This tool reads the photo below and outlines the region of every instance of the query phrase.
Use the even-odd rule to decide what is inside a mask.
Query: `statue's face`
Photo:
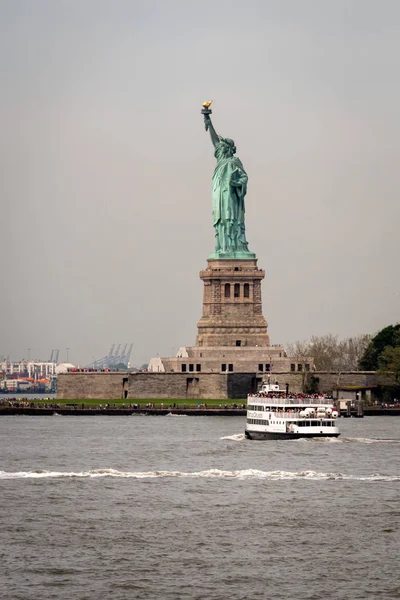
[[[229,149],[229,153],[232,157],[235,154],[236,150],[235,142],[229,138],[226,138],[225,141]]]
[[[225,152],[226,156],[233,156],[236,152],[236,147],[234,141],[228,138],[227,138],[224,140],[225,144]]]

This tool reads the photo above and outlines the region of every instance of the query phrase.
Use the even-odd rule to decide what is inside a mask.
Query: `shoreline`
[[[175,408],[165,408],[161,409],[155,408],[87,408],[48,408],[14,407],[5,407],[0,409],[0,415],[39,415],[46,416],[61,415],[66,416],[70,415],[75,416],[95,416],[99,415],[110,416],[152,415],[159,416],[166,416],[170,414],[176,416],[246,416],[246,409],[205,408],[201,409],[197,408],[187,408],[183,409]]]
[[[56,415],[71,416],[96,416],[100,415],[109,416],[121,416],[144,415],[165,416],[169,415],[178,416],[246,416],[246,409],[238,408],[187,408],[183,409],[175,408],[113,408],[79,408],[75,407],[67,408],[13,407],[2,407],[0,410],[0,416],[15,415],[40,416],[52,416]],[[400,416],[400,408],[364,408],[364,416]],[[352,413],[351,417],[342,414],[339,418],[359,418],[356,413]]]

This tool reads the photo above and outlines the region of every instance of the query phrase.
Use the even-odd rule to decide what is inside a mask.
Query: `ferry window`
[[[258,367],[258,371],[263,371],[263,364],[259,364]]]
[[[236,346],[239,347],[241,346],[241,340],[236,340]]]
[[[249,285],[250,284],[246,283],[244,285],[244,296],[245,298],[249,298]]]
[[[189,364],[189,371],[193,372],[194,370],[194,366],[193,364]]]
[[[231,292],[231,287],[229,283],[226,283],[225,286],[225,293],[224,291],[225,298],[230,298]]]
[[[302,371],[303,364],[302,366],[302,364],[298,364],[298,370],[299,372]]]
[[[266,364],[265,366],[265,370],[266,372],[270,372],[270,364]]]
[[[295,364],[291,364],[291,371],[295,371]]]
[[[233,364],[228,364],[228,368],[229,372],[233,372]]]
[[[226,364],[222,364],[221,367],[221,369],[224,373],[226,370]]]
[[[306,363],[305,365],[305,369],[306,371],[310,371],[310,364]]]
[[[182,372],[186,372],[187,368],[187,365],[186,364],[182,364],[181,366],[181,370]]]
[[[199,372],[201,371],[201,364],[196,364],[196,371]]]
[[[235,298],[239,298],[240,292],[240,284],[236,283],[235,285],[234,283],[234,296]]]

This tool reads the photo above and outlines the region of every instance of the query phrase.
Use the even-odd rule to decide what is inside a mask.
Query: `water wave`
[[[380,438],[382,439],[374,438],[342,438],[342,442],[358,443],[373,444],[400,444],[400,439],[390,439]]]
[[[315,437],[313,438],[300,438],[296,440],[286,440],[286,442],[307,443],[313,442],[314,443],[326,443],[330,444],[345,443],[353,443],[376,444],[400,444],[400,439],[370,438],[332,437]],[[242,441],[246,439],[244,432],[221,437],[220,440],[225,440]]]
[[[301,438],[295,441],[300,442],[335,443],[351,443],[374,444],[400,444],[400,439],[376,438],[367,438],[359,437],[361,438],[345,437],[341,437],[335,438],[331,437],[311,438]]]
[[[168,414],[164,416],[173,417],[186,417],[187,415],[182,414],[166,413]]]
[[[376,473],[368,475],[352,475],[332,472],[328,473],[318,472],[309,470],[293,472],[280,470],[272,471],[263,471],[255,469],[249,469],[229,471],[217,469],[212,469],[196,472],[166,471],[126,472],[108,468],[109,469],[95,469],[87,471],[69,472],[50,471],[39,469],[29,471],[11,472],[0,471],[0,479],[57,478],[102,478],[106,477],[139,479],[158,478],[210,478],[235,479],[294,480],[338,480],[371,481],[382,481],[387,482],[400,481],[400,475],[392,475]]]

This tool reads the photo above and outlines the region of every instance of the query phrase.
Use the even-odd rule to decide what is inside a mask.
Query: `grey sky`
[[[330,333],[346,336],[375,331],[400,319],[399,259],[400,121],[400,3],[396,0],[262,0],[201,2],[160,0],[0,0],[1,125],[0,168],[2,287],[1,299],[0,352],[17,359],[28,354],[47,359],[52,348],[60,348],[62,359],[68,346],[70,361],[84,364],[105,354],[112,342],[134,342],[132,360],[135,365],[194,342],[202,305],[202,285],[198,276],[213,248],[211,181],[214,164],[213,150],[200,115],[202,101],[213,98],[213,121],[218,133],[233,138],[249,178],[246,212],[247,239],[267,274],[263,287],[263,306],[273,344]]]

